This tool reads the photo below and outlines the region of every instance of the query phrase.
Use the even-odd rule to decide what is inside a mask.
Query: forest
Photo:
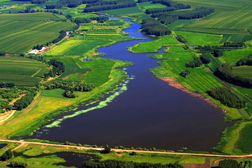
[[[222,87],[217,87],[215,88],[211,88],[208,92],[209,95],[215,99],[219,100],[222,104],[229,106],[227,107],[238,108],[238,109],[246,107],[246,102],[242,100],[236,95],[229,90],[229,89]]]
[[[224,64],[223,64],[216,70],[214,74],[221,79],[232,84],[248,88],[252,88],[252,79],[248,78],[246,78],[233,74],[232,70],[232,66],[226,63]]]
[[[152,18],[148,18],[150,19],[144,19],[142,22],[142,32],[144,32],[149,35],[154,35],[159,36],[166,35],[170,35],[171,33],[170,29],[169,29],[163,25],[162,26],[161,22]]]

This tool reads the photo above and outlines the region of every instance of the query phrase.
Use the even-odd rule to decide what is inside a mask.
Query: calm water
[[[144,38],[144,40],[137,40],[118,43],[112,46],[101,48],[98,51],[107,54],[103,57],[134,62],[133,66],[127,68],[127,71],[130,76],[136,77],[127,84],[128,90],[124,92],[105,107],[88,112],[65,120],[61,123],[61,127],[46,128],[42,128],[42,132],[35,133],[32,137],[62,142],[68,141],[76,143],[103,145],[107,144],[111,146],[121,145],[127,147],[144,147],[148,148],[153,147],[165,149],[178,150],[185,146],[190,150],[203,150],[208,151],[219,142],[221,135],[225,128],[231,125],[224,122],[222,111],[208,104],[204,101],[198,98],[193,97],[188,94],[167,85],[168,84],[154,77],[149,71],[150,68],[158,67],[158,60],[152,59],[147,56],[149,54],[134,54],[128,51],[127,48],[141,42],[156,40],[146,36],[139,32],[134,32],[140,28],[139,24],[134,23],[131,28],[123,30],[129,33],[129,36],[133,36],[139,38]],[[59,119],[66,115],[73,114],[72,112],[56,117]],[[89,107],[81,107],[77,110],[87,109]]]

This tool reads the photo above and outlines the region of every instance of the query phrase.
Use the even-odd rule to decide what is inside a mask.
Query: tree
[[[110,153],[111,152],[111,148],[107,145],[106,145],[103,151],[103,153]]]
[[[63,94],[64,97],[73,98],[75,98],[76,97],[73,92],[74,91],[69,90],[65,90],[65,92]]]
[[[11,167],[13,167],[26,168],[28,166],[27,163],[26,163],[23,161],[11,161],[10,164]]]
[[[207,64],[211,62],[211,60],[209,54],[210,53],[204,53],[200,56],[200,60],[201,58],[202,63]]]
[[[11,150],[10,148],[9,150],[8,150],[2,155],[2,159],[5,161],[10,159],[14,156],[12,151]]]
[[[236,160],[226,159],[219,162],[219,168],[240,168],[239,164]]]

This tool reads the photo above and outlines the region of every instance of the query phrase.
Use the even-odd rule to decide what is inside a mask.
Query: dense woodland
[[[149,35],[154,35],[159,36],[166,35],[170,35],[171,33],[170,29],[169,29],[163,25],[162,26],[161,22],[152,18],[148,18],[150,19],[144,19],[142,22],[142,32],[144,32]]]
[[[100,161],[92,160],[83,163],[83,168],[183,168],[183,166],[177,163],[172,164],[172,163],[164,165],[160,164],[146,163],[140,163],[124,161],[110,160]]]
[[[29,105],[30,105],[37,93],[37,89],[27,89],[26,94],[25,92],[25,96],[21,97],[21,99],[17,100],[14,104],[14,109],[19,110],[21,110],[25,108]]]
[[[64,73],[65,71],[65,65],[61,62],[56,60],[56,59],[52,59],[47,63],[52,66],[52,69],[46,74],[44,74],[45,79],[46,78],[50,77],[54,77],[58,75],[58,76]]]
[[[232,84],[248,88],[252,88],[252,79],[248,78],[246,78],[233,74],[232,70],[232,66],[226,63],[224,64],[223,64],[216,70],[214,74],[221,79]]]
[[[107,1],[107,2],[105,1],[100,3],[88,4],[86,8],[85,7],[84,12],[95,12],[99,11],[108,10],[124,8],[132,7],[136,6],[136,2],[133,0],[117,0],[115,1]]]
[[[208,92],[209,95],[214,98],[218,100],[223,104],[229,106],[227,107],[238,108],[244,108],[246,106],[246,102],[242,100],[236,95],[229,90],[229,89],[222,87],[218,87],[214,88],[211,88]]]

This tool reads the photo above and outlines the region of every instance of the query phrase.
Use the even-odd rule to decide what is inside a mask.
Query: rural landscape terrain
[[[63,167],[106,168],[208,168],[212,167],[227,168],[252,168],[252,4],[251,0],[96,0],[0,0],[0,167],[46,168]]]

